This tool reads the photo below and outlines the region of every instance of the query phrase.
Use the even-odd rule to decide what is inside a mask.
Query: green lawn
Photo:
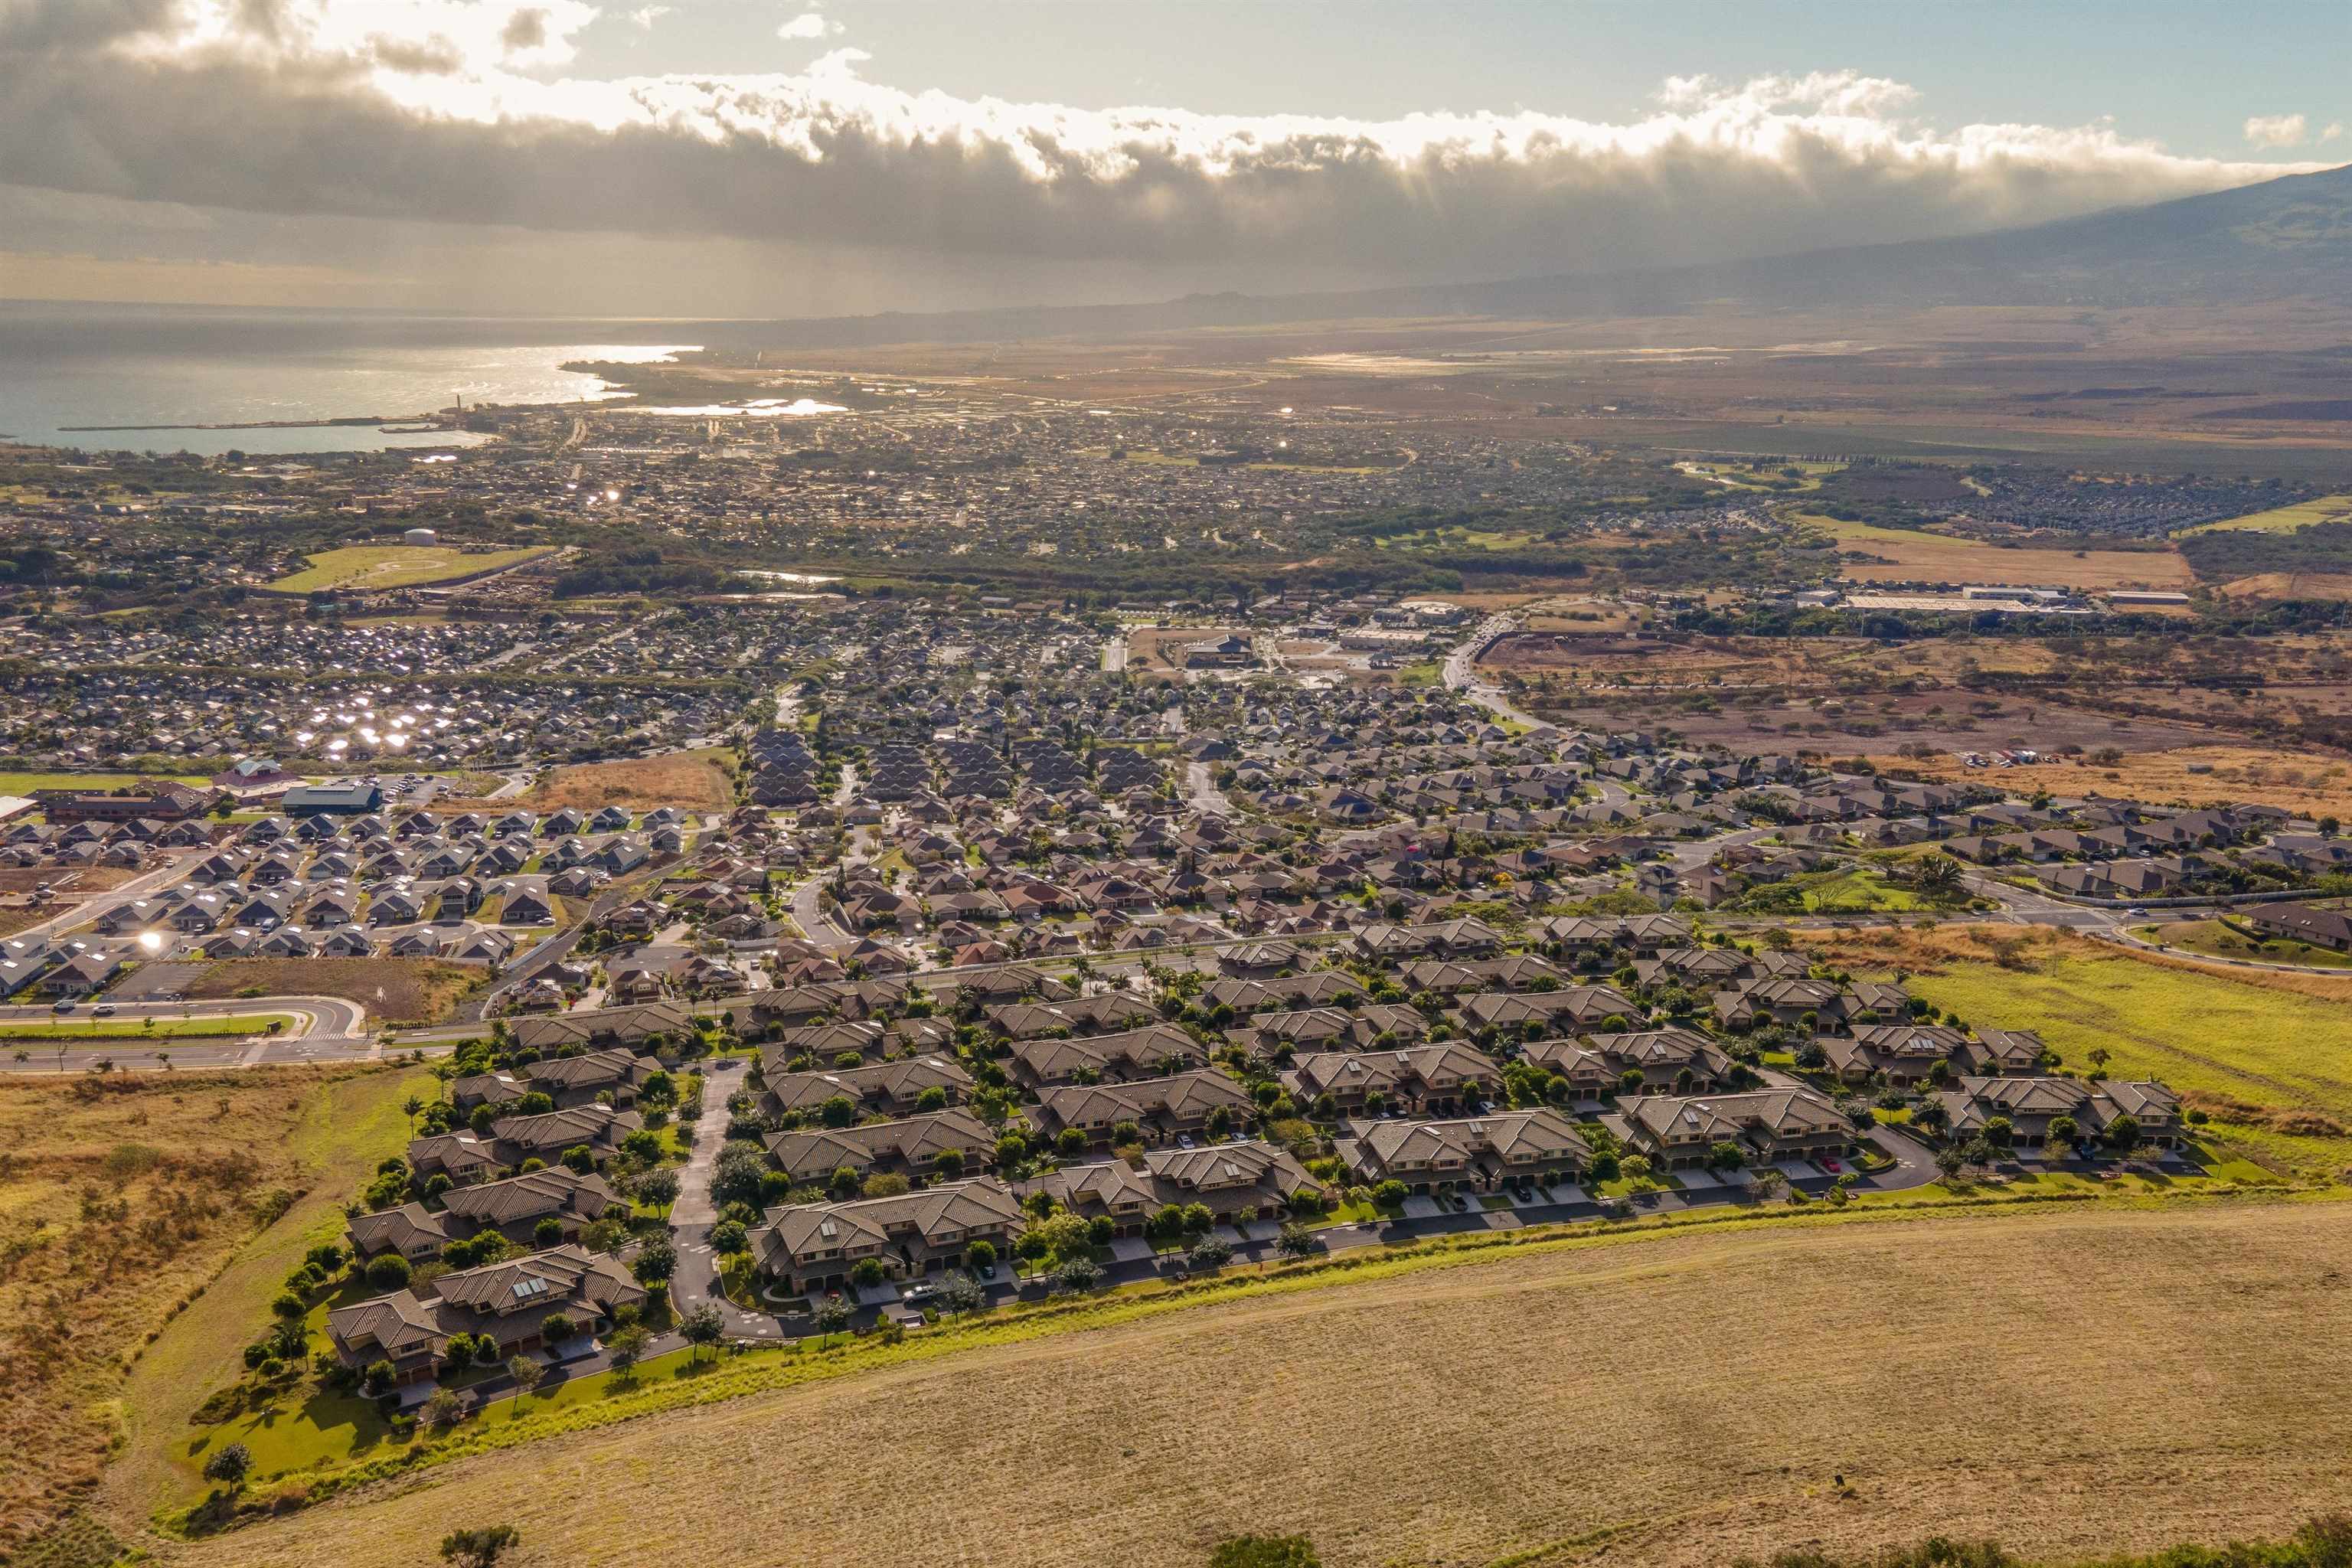
[[[289,1030],[295,1021],[287,1015],[233,1015],[226,1017],[156,1020],[151,1030],[143,1020],[92,1017],[85,1007],[76,1017],[51,1022],[0,1023],[0,1040],[89,1041],[114,1043],[149,1039],[235,1037],[267,1032],[272,1024]]]
[[[423,1071],[387,1070],[354,1076],[328,1086],[295,1129],[294,1148],[316,1179],[292,1209],[237,1255],[220,1277],[172,1321],[139,1358],[125,1391],[124,1408],[133,1415],[117,1466],[126,1472],[124,1496],[192,1499],[202,1494],[201,1467],[216,1442],[256,1439],[230,1430],[250,1424],[271,1443],[294,1444],[305,1420],[312,1429],[347,1428],[342,1453],[360,1438],[357,1413],[320,1407],[266,1418],[249,1415],[220,1427],[194,1427],[187,1417],[209,1394],[242,1377],[241,1349],[269,1320],[268,1305],[309,1247],[342,1237],[347,1219],[341,1208],[382,1157],[401,1149],[411,1131],[400,1106],[412,1093],[430,1100],[439,1086]],[[323,1329],[322,1307],[313,1312],[313,1331]],[[360,1400],[367,1418],[373,1419],[373,1405]]]
[[[127,787],[150,787],[169,781],[200,786],[207,782],[203,776],[188,774],[138,774],[123,773],[47,773],[16,772],[0,773],[0,795],[28,796],[37,790],[53,789],[102,793]]]
[[[383,589],[428,585],[515,564],[550,553],[551,548],[545,545],[468,554],[450,545],[356,546],[318,552],[308,557],[308,567],[268,585],[279,593],[300,594],[339,588]]]
[[[2237,518],[2202,524],[2180,531],[2174,536],[2227,531],[2244,531],[2285,533],[2316,523],[2352,521],[2352,493],[2339,493]]]
[[[2212,956],[2333,969],[2352,969],[2352,956],[2299,941],[2263,937],[2225,918],[2218,920],[2172,922],[2135,928],[2134,934],[2159,944]]]
[[[2256,1109],[2232,1118],[2217,1110],[2210,1130],[2226,1152],[2246,1152],[2281,1169],[2309,1171],[2340,1169],[2352,1155],[2352,1141],[2274,1126],[2274,1113],[2313,1110],[2352,1124],[2352,1012],[2337,1002],[2307,997],[2226,976],[2164,967],[2126,958],[2069,956],[2049,959],[2032,970],[2009,970],[1989,963],[1955,963],[1912,978],[1911,990],[1974,1025],[2036,1030],[2076,1071],[2089,1070],[2091,1050],[2105,1047],[2111,1077],[2159,1079],[2177,1092],[2205,1094]]]

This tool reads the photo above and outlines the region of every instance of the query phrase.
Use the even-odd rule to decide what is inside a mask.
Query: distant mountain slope
[[[1717,303],[1767,310],[1842,305],[1919,309],[1946,304],[2231,304],[2304,297],[2352,306],[2352,165],[2193,197],[1981,236],[1849,247],[1684,268],[1271,297],[1223,292],[1147,304],[1050,307],[778,321],[745,327],[741,341],[769,346],[827,346],[917,341],[986,341],[1045,336],[1112,336],[1211,326],[1246,326],[1319,320],[1467,314],[1549,319],[1674,313]]]

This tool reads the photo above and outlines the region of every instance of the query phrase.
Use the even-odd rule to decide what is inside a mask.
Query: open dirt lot
[[[698,811],[724,811],[731,808],[735,798],[731,778],[713,758],[719,753],[688,752],[646,758],[590,763],[555,769],[523,797],[523,804],[541,812],[570,806],[590,812],[611,804],[647,809],[669,805]]]
[[[1855,1547],[1929,1534],[1996,1535],[2033,1554],[2284,1532],[2311,1511],[2352,1501],[2352,1407],[2320,1395],[2352,1352],[2352,1230],[2341,1207],[2316,1205],[2135,1211],[2110,1205],[2004,1215],[1763,1229],[1530,1254],[1200,1309],[630,1423],[475,1461],[170,1556],[243,1568],[411,1568],[455,1522],[513,1521],[535,1560],[589,1567],[662,1562],[1197,1568],[1216,1539],[1244,1531],[1307,1533],[1334,1568],[1480,1563],[1611,1530],[1612,1562],[1699,1566],[1803,1540]]]
[[[195,1000],[226,999],[246,995],[299,994],[333,996],[356,1002],[366,1007],[370,1027],[383,1024],[424,1024],[446,1020],[460,1001],[488,980],[485,968],[420,959],[383,958],[310,958],[305,959],[226,960],[215,963],[189,982],[185,994]]]
[[[1851,580],[1868,583],[1915,581],[2052,585],[2090,589],[2132,587],[2171,589],[2189,587],[2193,577],[2185,560],[2170,549],[2146,552],[2081,550],[2061,547],[2005,547],[1979,541],[1801,514],[1797,521],[1834,534],[1841,549],[1877,559],[1841,562],[1840,574]]]
[[[1973,712],[1968,694],[1945,691],[1873,699],[1778,700],[1694,711],[1672,699],[1591,691],[1535,701],[1532,706],[1543,718],[1568,728],[1623,729],[1629,724],[1671,730],[1690,744],[1717,743],[1745,753],[1782,754],[1811,751],[1843,756],[1858,753],[1891,754],[1901,743],[1916,743],[1944,752],[2077,744],[2090,750],[2157,751],[2213,742],[2211,731],[2153,720],[2125,718],[2035,700],[2003,698],[1996,713]],[[1933,772],[1940,763],[1915,763],[1895,759],[1888,764]]]
[[[2231,745],[2198,745],[2131,754],[2111,766],[2076,758],[1992,771],[1967,769],[1951,757],[1917,762],[1893,756],[1877,759],[1882,764],[1951,780],[1993,781],[2012,793],[2030,794],[2043,788],[2061,797],[2095,794],[2160,804],[2252,803],[2273,805],[2314,817],[2329,814],[2352,820],[2352,763],[2328,755]]]

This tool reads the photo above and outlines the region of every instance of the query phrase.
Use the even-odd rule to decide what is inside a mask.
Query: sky
[[[2246,5],[1971,0],[0,0],[0,297],[374,306],[494,314],[784,316],[1337,288],[1635,268],[1992,229],[2352,162],[2352,5],[2281,0]]]

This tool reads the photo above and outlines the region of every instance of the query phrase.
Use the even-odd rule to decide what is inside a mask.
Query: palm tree
[[[404,1101],[402,1108],[408,1120],[412,1134],[414,1133],[416,1118],[425,1108],[425,1104],[418,1096],[411,1094]]]

